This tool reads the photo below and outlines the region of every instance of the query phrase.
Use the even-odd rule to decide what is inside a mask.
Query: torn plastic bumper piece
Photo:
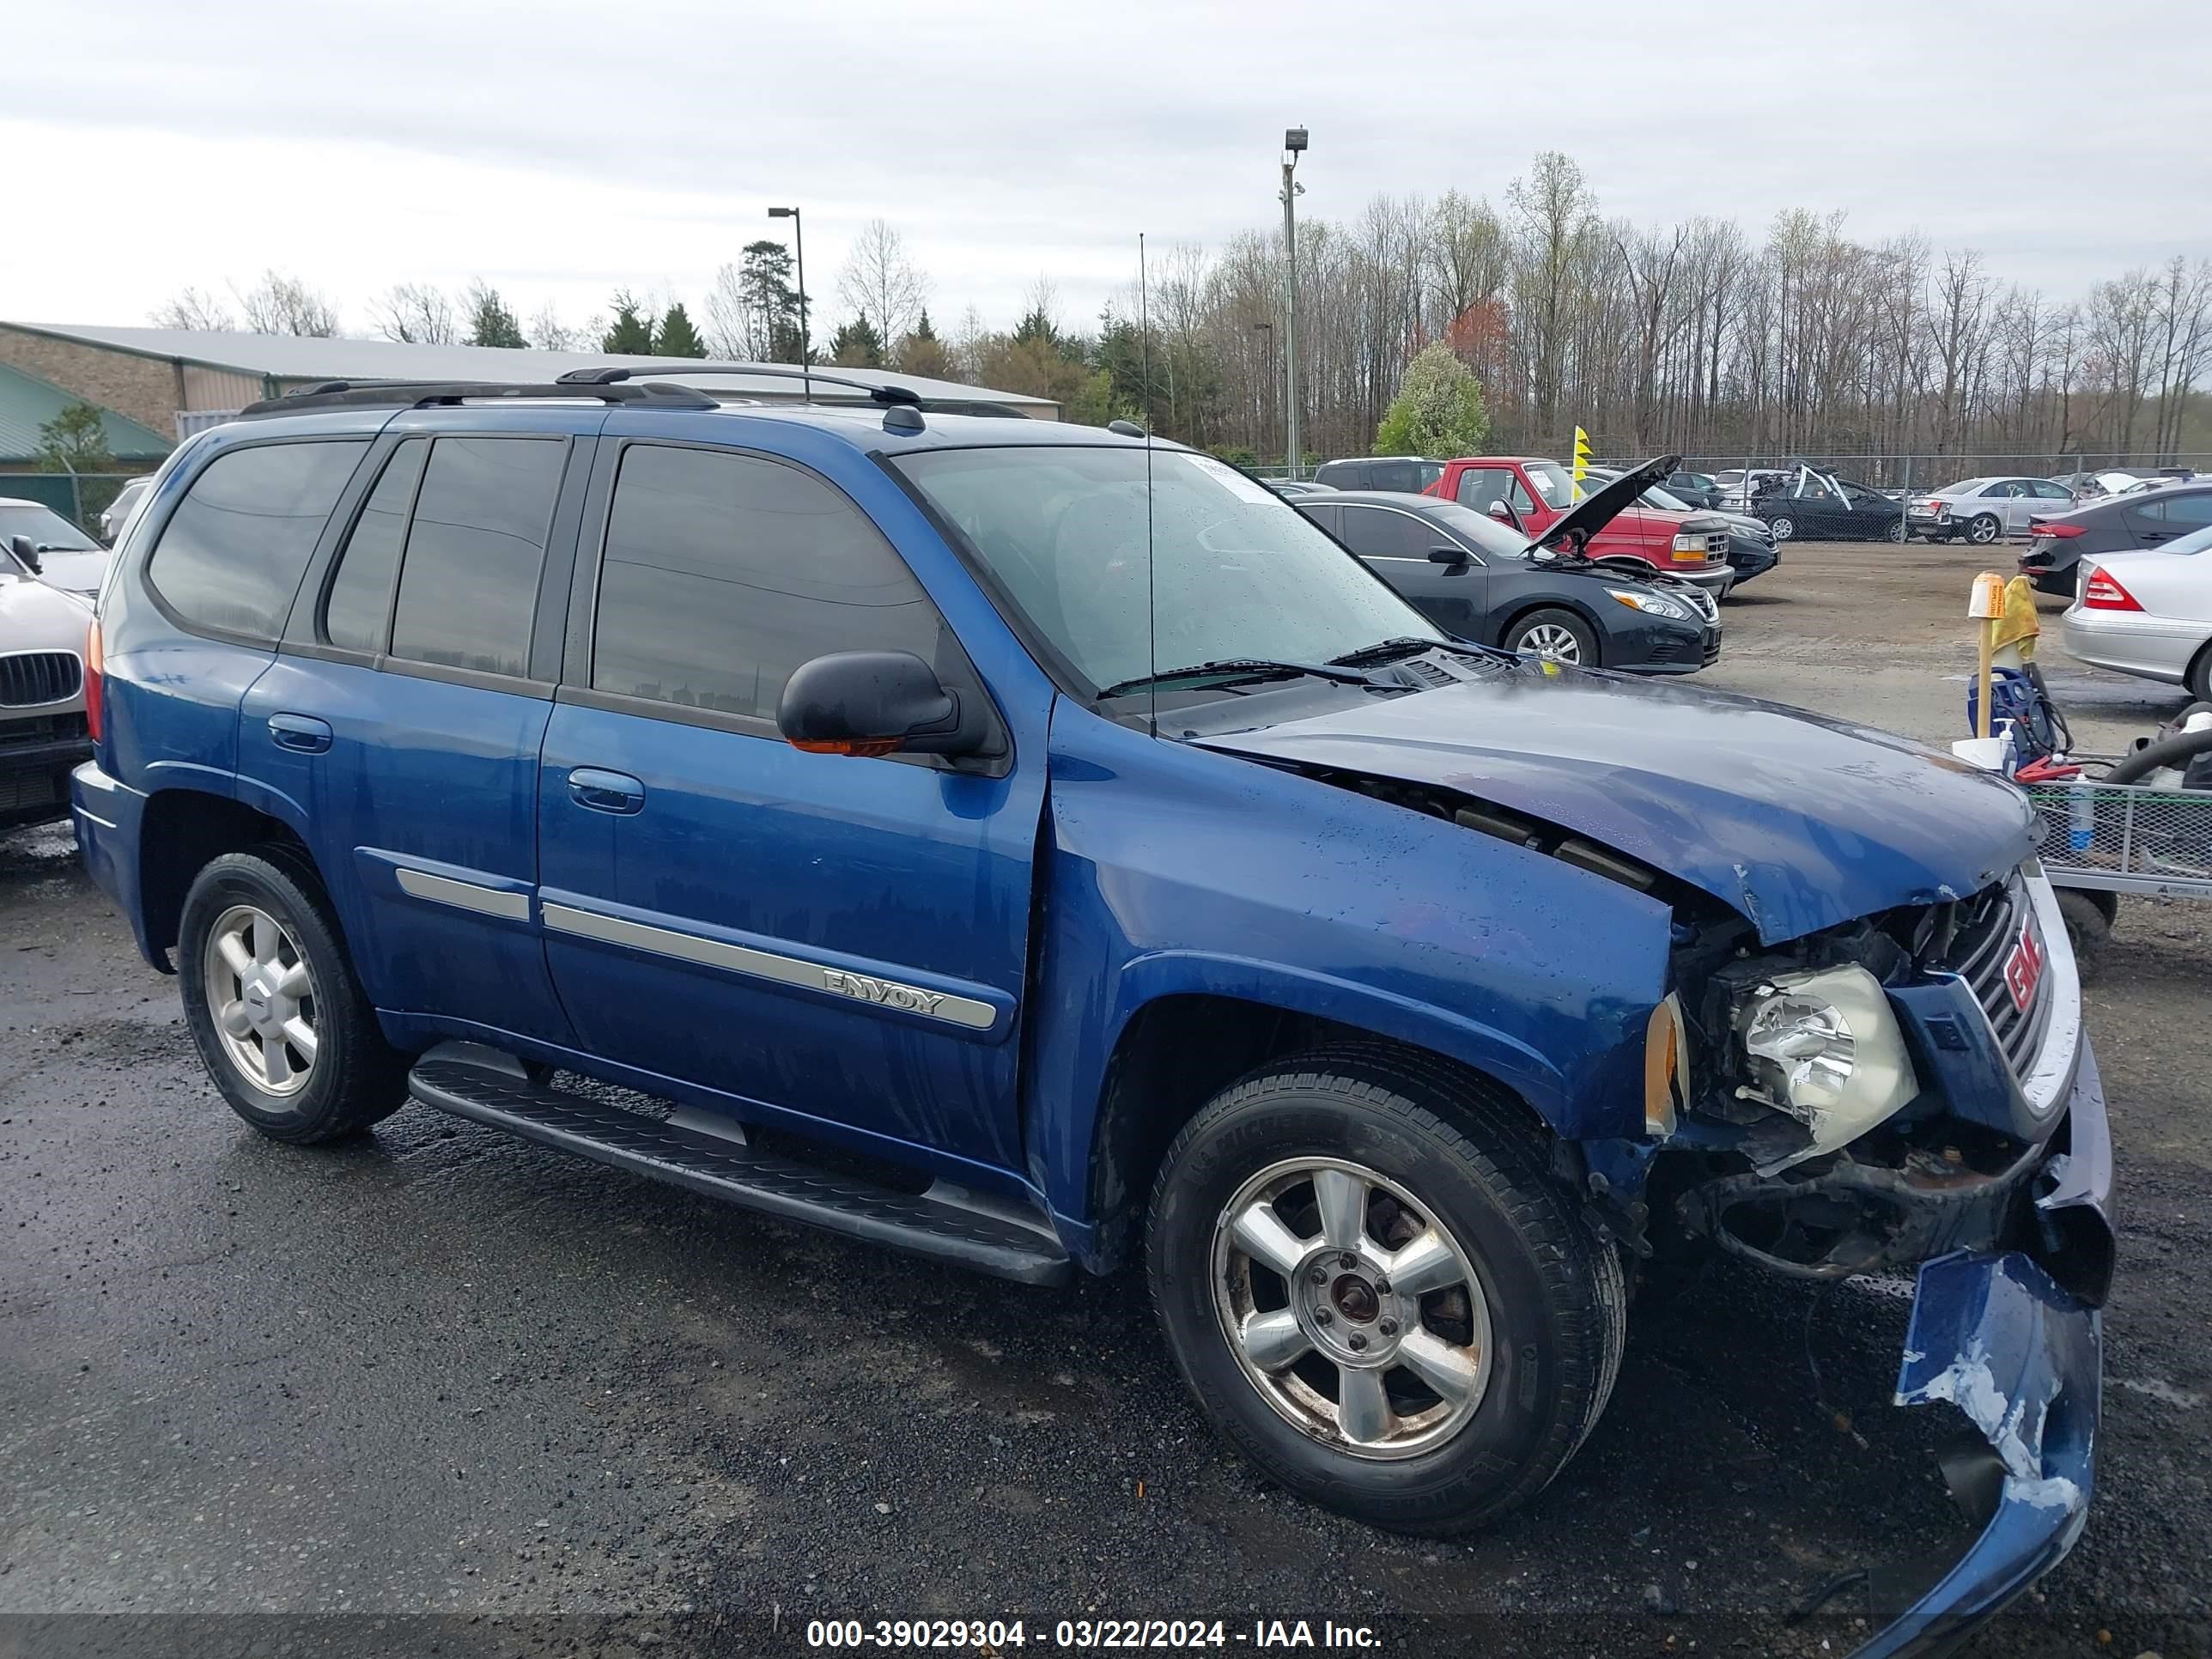
[[[2100,1403],[2101,1314],[2064,1288],[2030,1253],[1957,1252],[1923,1266],[1894,1401],[1902,1406],[1948,1401],[1966,1415],[1989,1446],[1984,1480],[1954,1481],[1983,1528],[1974,1543],[1936,1583],[1856,1651],[1856,1659],[1892,1659],[1944,1652],[2034,1583],[2070,1550],[2085,1525],[2091,1495]],[[2071,1100],[2069,1153],[2036,1205],[2045,1218],[2047,1253],[2064,1258],[2094,1249],[2087,1235],[2101,1231],[2105,1261],[2110,1261],[2111,1143],[2094,1058],[2086,1053]]]

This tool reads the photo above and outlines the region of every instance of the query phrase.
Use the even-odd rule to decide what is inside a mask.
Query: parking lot
[[[1698,1296],[1645,1295],[1609,1411],[1562,1478],[1524,1511],[1473,1541],[1446,1546],[1380,1534],[1271,1490],[1208,1434],[1177,1384],[1137,1277],[1042,1291],[953,1273],[740,1212],[413,1109],[342,1148],[296,1152],[258,1138],[220,1103],[179,1021],[174,983],[145,968],[60,829],[0,837],[0,1654],[117,1651],[140,1626],[78,1615],[156,1616],[168,1652],[307,1651],[798,1651],[810,1618],[1219,1618],[1230,1641],[1273,1619],[1371,1626],[1389,1650],[1413,1653],[1844,1653],[1873,1622],[1855,1591],[1790,1626],[1786,1608],[1854,1566],[1949,1558],[1966,1541],[1934,1468],[1948,1409],[1888,1407],[1909,1286],[1856,1282],[1818,1293],[1721,1264]],[[2112,1108],[2122,1260],[2109,1315],[2097,1498],[2082,1544],[1968,1650],[1978,1655],[2212,1652],[2212,1282],[2208,1282],[2212,910],[2129,902],[2086,1000]],[[1942,742],[1963,732],[1966,582],[1985,550],[1805,544],[1727,607],[1723,659],[1697,681]],[[2175,711],[2179,693],[2068,665],[2051,641],[2050,681],[2084,747],[2109,751]]]

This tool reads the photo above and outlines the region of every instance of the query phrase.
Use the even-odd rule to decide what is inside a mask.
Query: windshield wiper
[[[1443,651],[1485,660],[1498,660],[1502,656],[1510,659],[1510,655],[1488,647],[1449,639],[1427,640],[1405,636],[1382,641],[1330,659],[1331,666],[1373,665],[1433,651]]]
[[[1338,664],[1309,664],[1258,659],[1238,658],[1220,659],[1131,678],[1108,687],[1098,694],[1101,698],[1119,696],[1166,681],[1201,677],[1224,676],[1248,679],[1309,677],[1340,684],[1365,686],[1375,684],[1369,676]]]

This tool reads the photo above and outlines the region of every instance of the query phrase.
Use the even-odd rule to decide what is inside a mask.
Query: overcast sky
[[[1853,0],[1816,9],[1800,4],[1488,6],[1276,0],[1268,5],[927,0],[761,5],[752,0],[301,3],[296,0],[14,0],[0,56],[0,140],[11,163],[0,251],[0,318],[132,325],[185,284],[218,289],[275,265],[330,293],[351,331],[368,331],[371,299],[394,282],[490,280],[526,320],[549,300],[575,322],[624,284],[699,301],[716,266],[771,231],[769,204],[800,204],[819,332],[835,314],[834,277],[854,229],[878,215],[900,229],[932,281],[932,312],[949,329],[970,302],[1004,325],[1040,272],[1057,283],[1063,320],[1083,325],[1133,276],[1135,237],[1209,245],[1273,220],[1281,129],[1309,125],[1302,215],[1350,218],[1376,191],[1502,195],[1537,149],[1565,149],[1584,166],[1605,212],[1652,222],[1711,213],[1759,228],[1784,207],[1844,210],[1848,231],[1868,239],[1917,228],[1939,245],[1979,247],[1996,273],[2067,297],[2133,264],[2212,253],[2212,6],[2180,1]]]

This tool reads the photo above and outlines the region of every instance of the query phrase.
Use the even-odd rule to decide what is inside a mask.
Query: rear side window
[[[427,439],[412,439],[402,444],[393,453],[351,530],[331,586],[325,607],[325,635],[331,644],[371,653],[382,649],[392,586],[405,541],[407,518],[430,446]]]
[[[188,623],[270,642],[277,637],[313,551],[337,497],[368,445],[363,441],[307,441],[254,446],[220,454],[198,475],[172,515],[148,565],[148,580],[163,600]]]
[[[1413,516],[1378,507],[1346,504],[1344,507],[1344,530],[1341,538],[1351,550],[1364,557],[1425,561],[1431,547],[1445,544],[1446,538]]]
[[[526,674],[541,568],[568,451],[564,439],[441,437],[434,442],[421,483],[402,564],[390,652],[397,659],[519,678]]]
[[[2168,522],[2179,525],[2199,526],[2212,524],[2212,495],[2193,495],[2169,498],[2164,504],[2164,516]]]
[[[591,684],[596,690],[771,721],[790,672],[813,657],[836,651],[896,649],[937,664],[944,625],[920,585],[873,525],[846,497],[798,468],[734,453],[633,445],[624,454],[611,508],[596,614]]]

